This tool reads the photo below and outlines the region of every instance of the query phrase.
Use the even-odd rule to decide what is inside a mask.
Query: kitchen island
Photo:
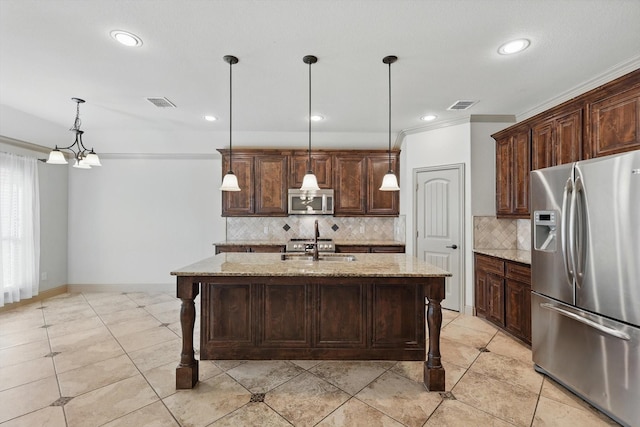
[[[200,360],[225,359],[245,360],[258,359],[389,360],[425,360],[425,323],[429,330],[429,347],[424,365],[424,383],[430,391],[443,391],[445,374],[440,357],[441,302],[445,293],[445,279],[450,273],[405,254],[353,254],[354,259],[344,254],[329,254],[319,261],[309,260],[302,256],[258,253],[222,253],[172,272],[177,278],[177,295],[182,301],[181,313],[182,347],[180,362],[176,370],[176,389],[192,388],[198,382],[198,360],[194,358],[193,336],[196,314],[194,298],[200,293]],[[428,303],[425,322],[425,297]]]

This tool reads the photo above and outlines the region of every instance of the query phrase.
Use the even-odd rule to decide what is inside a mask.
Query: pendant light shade
[[[232,169],[232,164],[233,160],[232,153],[232,65],[239,62],[238,57],[227,55],[222,58],[229,64],[229,103],[230,107],[229,120],[229,170],[223,179],[222,185],[219,189],[222,191],[241,191],[241,190],[238,184],[238,180]]]
[[[309,65],[309,108],[308,121],[309,131],[308,154],[307,172],[304,177],[300,190],[312,192],[313,191],[319,191],[320,189],[318,185],[316,176],[313,173],[311,166],[311,121],[312,123],[311,114],[311,65],[318,61],[317,57],[310,55],[308,55],[303,58],[303,62]]]
[[[388,171],[383,178],[382,184],[379,190],[382,191],[399,191],[400,189],[397,178],[392,169],[391,152],[391,64],[395,62],[398,58],[395,56],[387,56],[382,60],[384,64],[388,64],[388,71],[389,80],[388,78],[389,106],[389,123],[388,146],[388,154],[389,164]]]

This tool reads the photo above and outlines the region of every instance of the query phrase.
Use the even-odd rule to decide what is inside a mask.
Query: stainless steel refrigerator
[[[607,414],[623,425],[640,425],[640,150],[632,152],[531,171],[532,247],[532,352],[536,370],[551,377]]]

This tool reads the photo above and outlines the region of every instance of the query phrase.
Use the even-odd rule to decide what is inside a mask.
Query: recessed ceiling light
[[[437,117],[438,116],[431,114],[427,114],[429,115],[425,115],[420,118],[423,121],[432,121],[436,119]]]
[[[213,122],[218,120],[218,118],[214,116],[210,115],[205,115],[204,118],[206,121]]]
[[[530,45],[530,41],[526,39],[518,39],[506,43],[499,47],[498,52],[503,55],[507,55],[516,53],[524,50]]]
[[[311,121],[312,121],[316,122],[324,120],[324,117],[320,115],[313,115],[310,117]]]
[[[126,46],[131,47],[137,47],[142,46],[143,42],[139,37],[134,34],[125,31],[119,30],[113,30],[110,34],[112,38],[113,38],[120,43]]]

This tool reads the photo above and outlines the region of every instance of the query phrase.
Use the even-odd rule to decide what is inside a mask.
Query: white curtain
[[[39,187],[38,182],[37,159],[0,152],[0,236],[1,240],[0,251],[0,308],[6,303],[10,303],[31,297],[38,294],[39,274],[40,230]]]

